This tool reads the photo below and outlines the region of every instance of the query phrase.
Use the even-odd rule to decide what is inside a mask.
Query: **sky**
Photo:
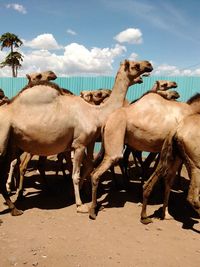
[[[22,66],[19,70],[18,76],[24,76],[28,73],[52,70],[59,76],[115,76],[121,62],[125,59],[137,61],[148,60],[152,63],[154,68],[153,75],[164,76],[200,76],[200,0],[194,0],[123,0],[59,0],[55,1],[45,0],[18,0],[12,1],[0,0],[0,35],[9,32],[15,34],[23,41],[23,45],[18,50],[23,56]],[[12,76],[10,68],[0,68],[0,77]],[[0,62],[2,62],[10,50],[4,48],[0,53]]]

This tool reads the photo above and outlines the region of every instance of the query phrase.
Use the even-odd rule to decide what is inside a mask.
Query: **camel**
[[[73,169],[72,174],[75,196],[75,201],[77,208],[77,212],[88,212],[88,206],[82,203],[79,190],[79,185],[82,177],[80,177],[80,169],[82,162],[86,162],[88,166],[92,169],[92,161],[85,152],[86,148],[93,144],[100,134],[102,127],[110,114],[115,110],[122,106],[128,89],[134,83],[134,79],[146,72],[150,72],[154,69],[149,61],[139,61],[137,62],[125,60],[121,64],[117,73],[111,95],[108,100],[103,104],[98,106],[90,105],[78,96],[64,94],[62,90],[55,84],[51,82],[40,82],[29,85],[24,88],[12,99],[8,105],[1,106],[0,111],[0,170],[1,181],[0,179],[1,192],[10,210],[12,215],[21,215],[23,212],[17,209],[8,194],[6,187],[6,174],[9,168],[10,162],[10,156],[15,147],[35,155],[47,156],[57,154],[69,150],[74,150]]]
[[[34,73],[26,74],[27,80],[28,78],[28,83],[35,83],[39,81],[46,81],[55,80],[57,78],[56,74],[52,71],[43,71],[45,72]]]
[[[17,191],[17,199],[21,199],[23,196],[23,185],[24,177],[28,164],[34,156],[27,152],[25,152],[20,156],[20,160],[18,159],[13,160],[11,163],[9,174],[6,185],[8,192],[11,192],[11,189],[12,179],[15,167],[17,163],[20,163],[19,170],[19,175],[18,172],[19,178],[19,185]],[[90,104],[95,105],[99,105],[104,102],[107,97],[109,97],[112,91],[109,89],[99,89],[95,90],[87,90],[81,91],[80,96],[82,98],[87,102]],[[72,170],[72,166],[71,155],[70,150],[69,152],[61,153],[57,155],[59,166],[62,168],[63,176],[65,175],[65,171],[63,167],[63,160],[65,159],[67,163],[67,169],[71,174]],[[42,156],[39,157],[38,168],[39,172],[46,184],[47,184],[45,173],[44,166],[46,159],[46,157]],[[46,72],[44,73],[38,73],[38,77],[43,77],[43,81],[46,76]],[[141,83],[142,79],[140,77],[136,79],[135,78],[135,82]],[[30,82],[34,82],[31,79],[32,79],[32,75],[29,75],[30,78]],[[68,89],[66,92],[64,89],[64,93],[68,94]],[[57,176],[58,174],[58,170],[57,168],[56,175]],[[35,75],[33,75],[34,79]]]
[[[20,176],[19,189],[18,195],[22,195],[22,193],[23,177],[29,161],[30,161],[33,155],[29,154],[30,153],[20,151],[18,157],[18,159],[15,159],[11,162],[10,167],[9,173],[6,185],[8,191],[10,192],[11,190],[11,186],[13,178],[14,169],[16,168],[16,164],[21,162],[20,158],[19,160],[20,154],[22,154],[23,152],[21,165],[19,168],[19,174],[16,174]],[[42,72],[26,74],[26,76],[28,80],[28,84],[31,84],[36,83],[39,81],[47,81],[54,80],[57,78],[56,74],[52,71],[46,71]],[[9,102],[9,99],[5,97],[3,90],[1,88],[0,93],[0,105],[4,104]],[[40,163],[44,161],[44,158],[39,157],[39,167],[40,173],[44,175],[41,176],[44,176],[43,178],[45,178],[43,167]],[[73,93],[67,89],[62,88],[63,93],[69,94]]]
[[[157,160],[159,159],[158,154],[159,153],[150,153],[143,163],[142,155],[142,151],[137,151],[134,149],[132,149],[128,146],[127,145],[124,151],[122,162],[124,163],[120,164],[122,172],[128,182],[128,159],[131,153],[132,153],[135,165],[138,167],[140,166],[142,170],[142,178],[143,176],[142,183],[145,177],[144,176],[145,172],[149,167],[151,164],[155,159],[157,156]],[[150,92],[154,92],[158,94],[164,98],[170,100],[175,100],[179,98],[180,96],[178,92],[169,90],[170,89],[175,88],[177,87],[177,83],[173,81],[165,80],[158,80],[154,83],[153,87],[146,93]],[[131,103],[134,103],[138,100],[135,100]],[[154,168],[156,167],[157,161],[156,162]]]
[[[166,209],[168,205],[170,190],[174,182],[176,175],[177,171],[183,162],[185,164],[190,180],[190,184],[187,199],[192,206],[197,212],[200,216],[200,153],[199,149],[200,131],[200,114],[199,113],[190,115],[183,119],[174,130],[171,131],[167,137],[163,145],[159,162],[157,167],[155,171],[151,176],[144,186],[143,197],[143,204],[141,214],[141,222],[145,224],[152,222],[152,221],[147,215],[146,210],[149,196],[155,184],[161,177],[164,178],[165,184],[165,191],[161,219],[164,219],[166,215]],[[200,101],[200,96],[199,94],[195,101]]]
[[[153,92],[149,92],[134,103],[126,107],[122,107],[115,111],[108,117],[104,130],[103,137],[105,153],[101,164],[91,173],[92,185],[92,201],[89,213],[90,219],[96,219],[96,213],[97,199],[96,194],[98,185],[101,175],[120,159],[123,157],[123,152],[124,144],[126,144],[133,149],[141,151],[154,152],[160,152],[164,141],[168,133],[178,125],[186,116],[200,112],[200,104],[194,101],[190,103],[186,103],[166,100],[161,96]]]
[[[94,105],[99,105],[103,103],[107,97],[109,97],[111,93],[111,90],[109,89],[99,89],[95,90],[85,90],[80,92],[80,97],[81,97],[87,102]]]
[[[34,156],[27,152],[25,152],[20,156],[20,160],[16,159],[11,162],[11,165],[6,185],[8,192],[11,192],[11,186],[13,182],[12,179],[15,167],[17,163],[20,163],[19,170],[19,175],[18,172],[19,178],[19,185],[17,189],[17,199],[19,199],[23,198],[23,185],[24,177],[28,164],[32,158]],[[87,90],[81,91],[80,95],[84,100],[90,104],[95,105],[99,105],[103,103],[107,100],[110,95],[112,91],[109,89],[98,89],[96,90]],[[57,156],[60,168],[61,167],[62,168],[63,176],[65,176],[65,171],[63,165],[63,160],[65,159],[67,163],[67,169],[71,174],[72,172],[72,165],[71,154],[70,152],[66,152],[64,153],[59,153]],[[39,172],[42,178],[45,182],[46,185],[47,183],[44,166],[47,158],[48,157],[41,156],[39,157],[38,168]],[[141,84],[143,81],[141,75],[134,80],[134,84]],[[38,77],[41,77],[42,80],[45,80],[46,74],[47,72],[41,72],[43,73],[38,73]],[[67,89],[62,88],[63,93],[69,94],[73,94],[72,92]],[[129,104],[128,100],[125,99],[123,105],[124,106],[128,105]],[[32,82],[32,78],[35,78],[35,75],[29,75],[30,79],[31,84]],[[120,167],[123,173],[123,168],[121,164],[120,163]],[[58,174],[58,170],[57,168],[56,175],[57,176]],[[113,174],[114,173],[114,169],[112,169]],[[93,154],[93,151],[90,153]],[[96,141],[100,141],[102,140],[98,140]],[[15,184],[17,184],[16,181]]]

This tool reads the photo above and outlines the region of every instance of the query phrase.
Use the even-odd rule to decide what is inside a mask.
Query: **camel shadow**
[[[98,202],[97,215],[102,206],[106,208],[113,208],[124,207],[126,202],[138,203],[142,203],[142,184],[141,179],[133,178],[130,181],[128,190],[122,186],[121,191],[120,189],[116,189],[115,184],[112,179],[112,175],[108,172],[103,175],[102,179],[101,188],[98,193],[98,198],[101,198],[102,194],[106,196]],[[184,177],[179,177],[173,187],[170,194],[169,203],[169,212],[172,217],[177,221],[182,222],[182,229],[189,229],[194,231],[200,234],[200,231],[195,229],[194,225],[200,222],[197,220],[200,219],[198,214],[187,201],[187,196],[189,184],[189,180]],[[163,205],[164,183],[161,179],[160,183],[156,184],[153,190],[149,199],[148,205]],[[148,217],[154,218],[152,217],[160,218],[162,209],[161,207]],[[115,179],[123,179],[121,174],[115,174]]]
[[[24,182],[24,197],[19,200],[15,198],[18,196],[14,195],[12,197],[16,199],[14,202],[17,208],[24,211],[29,210],[33,208],[45,209],[46,210],[51,210],[64,208],[72,205],[75,203],[74,198],[73,188],[72,181],[71,177],[59,175],[51,174],[46,175],[47,184],[44,184],[44,181],[41,181],[41,176],[37,174],[33,174],[28,177],[25,177]],[[2,211],[1,210],[0,214],[4,214],[10,211],[6,209]]]

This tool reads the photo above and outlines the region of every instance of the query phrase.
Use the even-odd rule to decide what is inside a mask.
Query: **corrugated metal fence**
[[[128,100],[134,100],[141,96],[143,93],[152,88],[153,85],[156,80],[169,80],[177,82],[178,86],[177,90],[181,96],[180,101],[185,101],[189,98],[194,94],[198,92],[200,93],[200,77],[177,77],[155,76],[145,77],[142,84],[131,86],[128,91],[127,96]],[[102,88],[106,88],[111,89],[114,83],[115,77],[101,77],[61,77],[57,78],[54,82],[60,86],[67,89],[71,90],[74,94],[79,95],[81,90],[90,90]],[[26,85],[28,80],[25,78],[7,78],[3,77],[5,78],[0,78],[0,86],[4,91],[5,95],[10,98],[14,96]]]

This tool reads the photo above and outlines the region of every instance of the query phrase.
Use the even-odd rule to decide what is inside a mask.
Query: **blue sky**
[[[19,72],[19,76],[23,76],[27,73],[49,69],[55,71],[58,76],[85,75],[115,75],[121,61],[125,59],[140,60],[150,60],[154,67],[154,75],[200,75],[200,4],[200,0],[167,0],[163,1],[155,0],[66,0],[51,1],[47,0],[29,0],[13,1],[0,0],[0,16],[1,34],[8,32],[16,34],[24,42],[20,50],[24,57],[23,65]],[[9,68],[2,68],[0,72],[0,76],[12,76]],[[0,61],[2,61],[8,52],[5,48],[0,54]]]

